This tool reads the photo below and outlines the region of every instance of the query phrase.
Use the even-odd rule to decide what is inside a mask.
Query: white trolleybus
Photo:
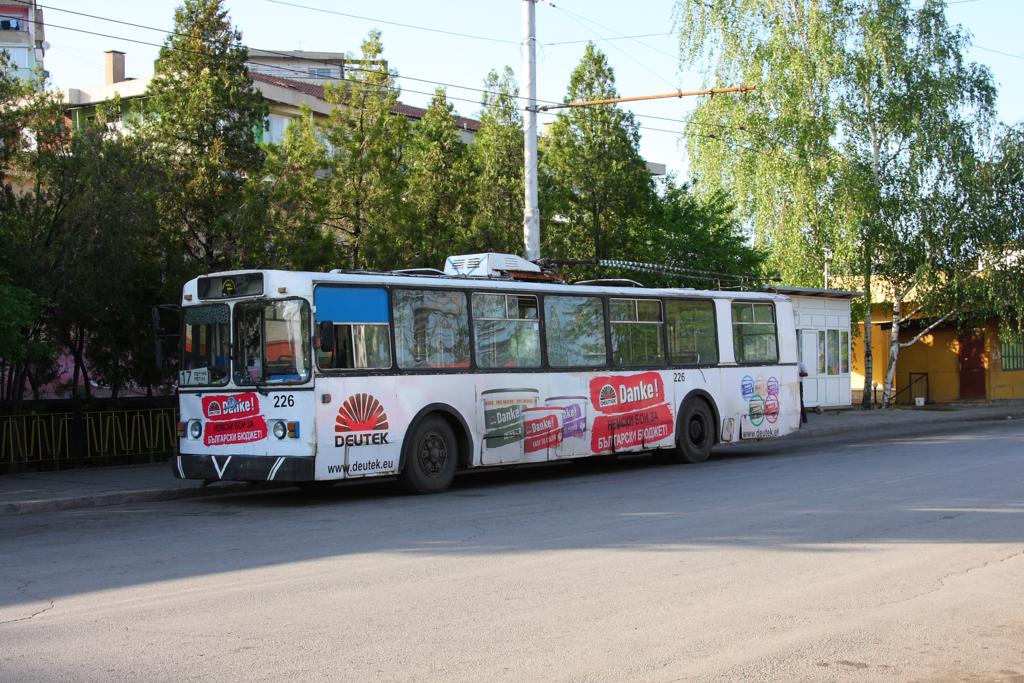
[[[183,292],[183,340],[180,373],[180,453],[172,463],[175,476],[188,479],[305,482],[396,476],[410,492],[427,493],[446,489],[458,470],[663,449],[680,463],[706,461],[714,444],[783,436],[799,428],[799,382],[792,306],[788,297],[764,293],[630,287],[621,281],[572,284],[541,282],[539,267],[514,255],[482,254],[449,258],[445,271],[397,273],[248,271],[211,274],[187,282]]]

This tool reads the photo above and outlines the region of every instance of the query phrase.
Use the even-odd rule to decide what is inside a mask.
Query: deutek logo
[[[370,394],[360,393],[347,398],[339,408],[335,423],[335,447],[388,444],[388,417],[383,407],[377,399]]]
[[[614,406],[618,403],[618,397],[615,388],[609,384],[605,384],[599,391],[598,399],[599,407],[604,408]]]

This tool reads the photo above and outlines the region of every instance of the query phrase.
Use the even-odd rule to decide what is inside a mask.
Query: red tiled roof
[[[298,91],[324,101],[324,86],[322,85],[259,73],[251,73],[252,80]],[[419,120],[425,115],[426,109],[398,102],[392,112],[412,119]],[[458,128],[475,132],[479,130],[480,122],[475,119],[455,115],[455,123]]]

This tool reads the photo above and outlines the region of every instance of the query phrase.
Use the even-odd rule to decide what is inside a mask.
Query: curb
[[[206,487],[137,490],[112,493],[41,500],[30,500],[11,503],[0,504],[0,516],[111,506],[131,503],[154,502],[199,497],[208,497],[241,492],[252,489],[247,481],[235,483],[220,483]]]
[[[801,440],[827,436],[833,436],[868,431],[867,437],[888,437],[917,434],[932,431],[952,423],[995,422],[1001,422],[1024,419],[1024,411],[1018,410],[1007,411],[1003,414],[945,416],[936,419],[919,422],[898,422],[882,425],[856,425],[840,426],[811,431],[797,431],[781,440]]]
[[[120,492],[42,500],[31,500],[0,504],[0,516],[92,508],[134,503],[167,501],[190,498],[212,497],[262,489],[250,482],[218,482],[205,487],[136,490]],[[811,431],[797,431],[783,439],[757,442],[762,443],[798,441],[856,433],[869,430],[868,438],[888,438],[933,432],[936,428],[948,425],[981,422],[1001,422],[1024,419],[1024,410],[1016,409],[997,414],[951,415],[916,423],[899,422],[873,427],[869,425],[846,425]]]

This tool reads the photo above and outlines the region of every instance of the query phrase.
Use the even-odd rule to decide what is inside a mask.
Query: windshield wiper
[[[241,386],[252,385],[262,396],[269,396],[269,394],[256,378],[252,377],[247,368],[239,369],[236,367],[240,364],[240,360],[236,354],[233,343],[231,346],[231,357],[234,368],[234,380],[236,384]]]
[[[236,384],[243,386],[247,384],[253,386],[262,396],[270,396],[263,385],[261,385],[259,381],[249,375],[248,372],[236,372],[236,379],[235,377]],[[248,381],[245,382],[241,381],[243,377]]]

